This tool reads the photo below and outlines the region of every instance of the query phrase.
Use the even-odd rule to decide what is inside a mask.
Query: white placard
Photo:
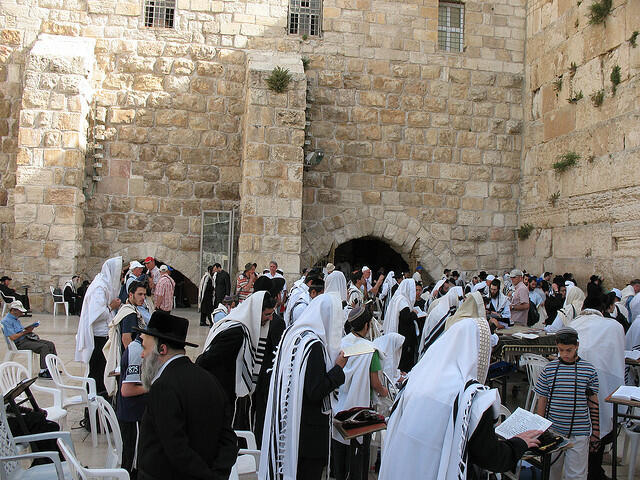
[[[509,439],[526,431],[533,430],[537,430],[546,431],[553,423],[546,418],[530,412],[519,407],[501,424],[495,429],[496,433],[506,439]]]

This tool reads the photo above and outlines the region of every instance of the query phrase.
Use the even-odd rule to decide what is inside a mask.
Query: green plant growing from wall
[[[632,47],[636,49],[637,43],[636,41],[638,36],[640,34],[638,31],[634,31],[629,39],[629,41]]]
[[[308,39],[308,35],[307,34],[303,34],[302,36],[302,40],[305,41]]]
[[[556,95],[557,96],[562,89],[563,81],[562,76],[559,77],[553,81],[553,90],[555,91]]]
[[[583,93],[584,92],[580,91],[576,94],[575,94],[567,99],[569,103],[574,104],[576,103],[583,98],[584,98]]]
[[[600,89],[602,90],[597,91],[591,95],[591,99],[595,107],[600,107],[604,101],[605,93],[604,89]]]
[[[311,59],[307,57],[302,57],[302,62],[304,71],[308,70],[309,67],[311,62]]]
[[[555,192],[549,196],[548,200],[551,207],[555,207],[560,197],[560,193],[561,192],[557,191]]]
[[[589,6],[589,23],[593,25],[597,24],[601,24],[605,22],[607,16],[611,13],[612,5],[612,0],[601,0],[595,1]]]
[[[577,66],[575,62],[572,62],[570,68],[569,67],[569,72],[572,77],[576,74],[577,70]]]
[[[557,162],[553,163],[552,168],[558,173],[563,173],[573,167],[577,165],[578,161],[581,157],[578,153],[572,151],[562,154]]]
[[[531,234],[535,227],[531,224],[529,223],[525,223],[518,228],[517,233],[519,239],[522,240],[526,240]]]
[[[289,70],[278,66],[273,69],[270,75],[266,80],[269,89],[278,93],[283,93],[287,88],[289,84],[292,79],[292,75],[290,74]]]
[[[610,78],[612,85],[612,92],[615,96],[617,90],[617,86],[620,84],[621,80],[621,69],[619,65],[615,65],[612,70],[610,77]]]

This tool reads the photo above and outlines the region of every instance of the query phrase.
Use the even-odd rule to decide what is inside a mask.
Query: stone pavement
[[[78,375],[83,373],[82,365],[74,361],[75,341],[79,317],[59,315],[55,317],[50,313],[35,314],[29,319],[24,319],[23,324],[39,321],[41,325],[35,330],[41,338],[52,340],[56,345],[58,355],[65,363],[70,373]],[[71,428],[72,436],[77,455],[83,464],[92,467],[103,467],[105,459],[105,449],[106,443],[102,438],[98,448],[93,449],[88,431],[78,426],[83,414],[82,408],[76,407],[68,411],[67,427]],[[199,326],[199,313],[193,308],[187,309],[177,309],[172,313],[189,319],[188,341],[198,344],[199,348],[187,348],[187,355],[193,360],[199,355],[209,329]],[[627,466],[621,466],[618,470],[618,478],[627,478]],[[41,395],[35,395],[41,406],[46,406],[50,399]],[[51,380],[37,379],[37,384],[45,386],[54,386]],[[1,342],[0,353],[0,358],[4,358],[6,350],[5,342]],[[620,457],[623,447],[623,434],[621,434],[618,449]],[[526,393],[526,386],[521,386],[518,398]],[[640,470],[636,470],[635,478],[640,480]],[[378,477],[373,473],[368,476],[370,480]],[[605,469],[609,475],[610,466],[606,464]],[[255,478],[255,476],[245,476],[244,480]],[[38,364],[37,358],[33,365],[35,370]],[[607,462],[609,455],[605,453],[605,462]],[[514,407],[508,402],[508,406]]]

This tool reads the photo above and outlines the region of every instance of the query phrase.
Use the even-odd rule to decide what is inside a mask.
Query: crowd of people
[[[414,272],[380,269],[375,274],[367,265],[345,274],[330,263],[306,269],[290,288],[274,260],[258,275],[256,263],[247,263],[233,283],[219,263],[208,267],[199,284],[200,325],[211,327],[194,363],[186,355],[186,348],[201,348],[186,341],[189,321],[173,314],[173,283],[168,265],[157,266],[153,257],[131,261],[123,271],[121,257],[108,259],[84,293],[76,342],[76,360],[87,363],[101,395],[116,400],[124,447],[122,465],[136,478],[228,478],[240,446],[233,430],[252,430],[261,448],[259,479],[320,479],[325,471],[338,480],[367,478],[370,464],[377,464],[380,479],[415,478],[486,478],[486,473],[512,470],[526,450],[538,446],[540,431],[527,431],[506,440],[493,431],[502,400],[497,391],[485,385],[498,333],[515,325],[528,326],[555,335],[558,357],[547,365],[536,382],[537,412],[552,421],[552,430],[570,439],[572,445],[554,459],[551,479],[605,479],[602,461],[605,446],[614,440],[611,406],[603,399],[625,381],[624,351],[640,348],[640,279],[631,280],[624,288],[605,291],[603,278],[593,275],[583,291],[570,273],[534,275],[516,269],[496,275],[482,271],[467,282],[462,274],[447,269],[435,283],[420,265]],[[384,447],[378,458],[370,458],[371,434],[348,439],[331,426],[334,415],[365,407],[389,417]],[[29,332],[17,320],[26,310],[17,299],[2,322],[4,331],[18,345]],[[634,383],[634,375],[626,374],[626,383]]]

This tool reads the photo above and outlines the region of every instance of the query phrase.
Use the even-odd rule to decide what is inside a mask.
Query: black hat
[[[4,282],[6,280],[11,280],[13,279],[7,276],[3,276],[0,278],[0,282]]]
[[[173,342],[179,344],[194,347],[198,347],[198,345],[186,341],[187,332],[189,323],[187,319],[171,315],[167,312],[155,311],[152,315],[146,329],[133,328],[133,331]]]
[[[261,276],[257,278],[253,285],[254,292],[263,291],[269,291],[272,289],[273,285],[272,279],[264,275]]]

